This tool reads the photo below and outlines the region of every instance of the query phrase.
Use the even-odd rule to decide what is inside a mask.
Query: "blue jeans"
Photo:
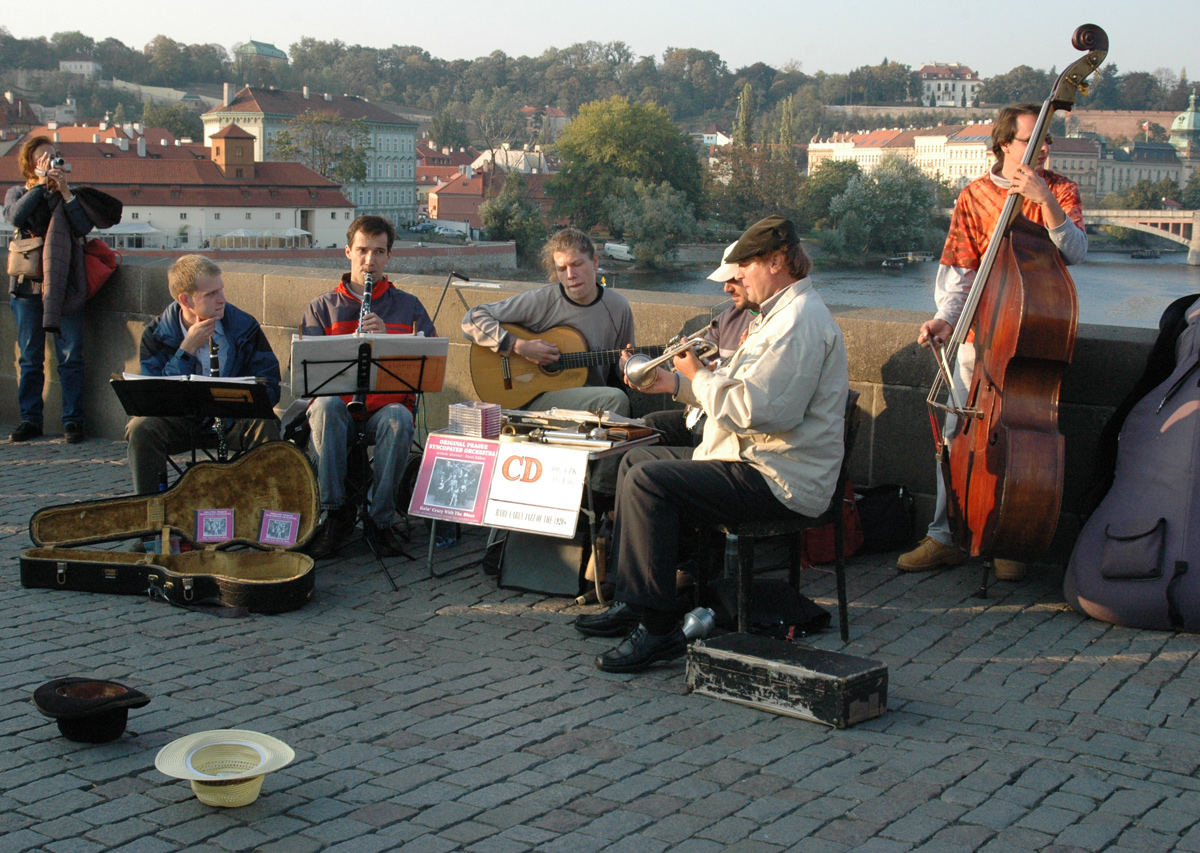
[[[45,331],[42,324],[43,306],[41,298],[19,298],[11,295],[9,301],[15,319],[19,352],[19,369],[18,398],[21,420],[41,428],[43,424],[43,391],[45,383]],[[82,397],[84,385],[83,342],[83,310],[71,315],[62,317],[60,333],[53,336],[62,396],[62,424],[81,424],[83,420]]]
[[[395,512],[395,490],[403,474],[412,441],[413,427],[412,413],[402,404],[390,404],[371,415],[364,424],[367,441],[374,445],[374,470],[370,492],[368,496],[371,520],[379,527],[386,528],[393,524]],[[317,456],[317,466],[322,510],[339,509],[346,502],[345,487],[349,446],[354,437],[353,422],[345,403],[340,397],[317,397],[306,412],[312,431],[312,447]]]

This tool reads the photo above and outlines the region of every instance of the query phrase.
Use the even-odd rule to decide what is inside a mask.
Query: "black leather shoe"
[[[355,506],[347,504],[337,509],[328,511],[324,523],[303,550],[315,560],[333,556],[353,531],[357,522],[357,512]]]
[[[66,444],[76,444],[82,442],[86,437],[81,423],[69,423],[64,426]]]
[[[623,637],[630,633],[639,623],[639,617],[630,606],[622,602],[616,602],[603,613],[596,614],[582,615],[576,618],[574,625],[578,631],[586,636],[601,637]]]
[[[43,436],[43,429],[31,423],[22,421],[19,425],[10,435],[10,442],[22,442]]]
[[[652,634],[641,624],[617,647],[596,658],[595,666],[602,671],[618,673],[630,673],[644,671],[657,661],[674,659],[682,656],[686,651],[688,642],[680,627],[674,628],[671,633],[664,635]]]
[[[381,556],[410,556],[404,551],[405,537],[394,525],[384,528],[379,526],[368,517],[364,522],[364,533],[375,546]]]

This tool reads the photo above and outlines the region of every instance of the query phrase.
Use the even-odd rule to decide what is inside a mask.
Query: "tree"
[[[447,110],[442,110],[433,117],[429,134],[430,138],[436,146],[456,148],[470,146],[470,139],[466,125]]]
[[[830,205],[833,199],[844,192],[852,179],[862,172],[857,162],[825,160],[815,169],[804,184],[800,195],[797,227],[802,233],[823,226],[829,215]]]
[[[852,256],[870,252],[894,253],[923,247],[941,236],[932,225],[936,202],[936,186],[916,165],[901,157],[886,157],[873,171],[852,177],[844,192],[832,200],[829,211],[831,221],[844,238],[844,252]]]
[[[148,128],[164,128],[178,139],[189,138],[199,141],[204,137],[203,123],[195,113],[189,110],[181,103],[175,103],[168,106],[157,106],[147,100],[143,110],[143,124]]]
[[[659,267],[673,260],[679,243],[698,238],[700,230],[686,195],[666,181],[656,184],[639,179],[622,178],[617,181],[618,196],[611,206],[613,225],[624,237],[640,266]]]
[[[370,135],[366,123],[360,119],[348,120],[329,112],[315,112],[310,110],[288,122],[285,129],[277,132],[273,140],[275,158],[282,160],[295,160],[303,163],[324,176],[342,185],[363,182],[366,177],[366,165]]]
[[[1053,82],[1051,75],[1040,69],[1034,69],[1026,65],[1020,65],[1004,74],[988,78],[981,83],[977,93],[980,103],[1005,104],[1020,102],[1040,102],[1050,93]]]
[[[739,96],[737,121],[733,133],[732,144],[737,147],[748,148],[753,141],[754,107],[754,94],[751,83],[746,83]]]
[[[633,102],[623,97],[615,96],[606,100],[585,104],[572,122],[567,125],[555,146],[563,167],[547,184],[547,192],[555,201],[555,210],[584,230],[598,223],[612,225],[606,203],[617,195],[618,181],[623,178],[640,179],[655,186],[665,181],[682,194],[695,212],[701,205],[701,178],[699,162],[688,139],[671,121],[665,109],[653,104]]]
[[[1181,197],[1181,202],[1187,209],[1200,209],[1200,167],[1197,167],[1190,176]]]
[[[488,93],[481,89],[472,96],[468,108],[474,128],[485,146],[492,154],[492,163],[496,161],[496,150],[501,148],[505,142],[511,143],[524,126],[524,119],[519,111],[520,103],[508,87],[495,87]]]
[[[529,201],[527,195],[527,181],[520,172],[504,173],[494,173],[497,181],[502,181],[502,187],[496,197],[487,200],[480,207],[480,216],[488,239],[498,241],[515,240],[518,260],[522,266],[535,266],[539,260],[540,248],[546,235],[546,226],[539,206]]]

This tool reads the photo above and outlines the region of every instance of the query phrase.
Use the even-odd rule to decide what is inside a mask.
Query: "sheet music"
[[[448,355],[449,337],[427,337],[421,334],[395,334],[369,333],[363,335],[293,336],[291,365],[293,394],[300,397],[308,394],[355,393],[357,378],[354,367],[361,344],[370,343],[373,359],[387,363],[388,359],[425,358],[442,360],[441,370],[444,374],[444,361]],[[380,388],[379,368],[372,363],[370,387]],[[383,379],[386,386],[389,378],[385,375]],[[400,369],[398,364],[391,369]]]
[[[212,376],[201,374],[169,375],[165,376],[148,375],[123,372],[121,378],[125,380],[153,380],[184,381],[253,384],[260,381],[258,377],[250,376],[234,377]]]

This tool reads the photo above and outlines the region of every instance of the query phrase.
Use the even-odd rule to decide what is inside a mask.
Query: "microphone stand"
[[[434,313],[431,319],[431,323],[435,323],[446,294],[450,285],[452,279],[456,278],[465,282],[470,282],[470,278],[452,269],[449,273],[438,303]]]

